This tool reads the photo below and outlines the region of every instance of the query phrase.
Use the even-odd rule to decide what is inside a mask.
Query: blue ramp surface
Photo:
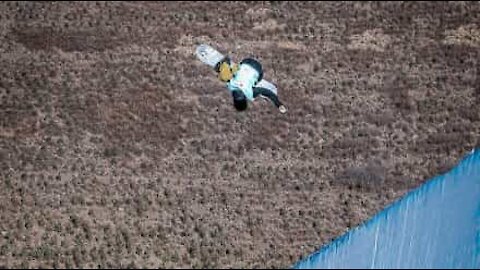
[[[480,269],[480,151],[478,149],[467,156],[453,169],[445,175],[435,177],[376,215],[371,220],[352,230],[315,253],[294,265],[294,269],[329,268],[448,268],[459,268]]]

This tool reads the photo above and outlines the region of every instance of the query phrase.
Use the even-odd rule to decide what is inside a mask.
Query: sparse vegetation
[[[285,268],[378,211],[412,187],[449,168],[480,141],[479,78],[478,74],[480,3],[476,2],[131,2],[39,2],[0,2],[0,235],[0,268],[156,268]],[[279,85],[280,95],[291,109],[287,115],[279,115],[270,103],[256,102],[246,114],[237,114],[223,85],[215,80],[215,74],[193,58],[194,46],[200,42],[207,42],[238,59],[249,56],[258,57],[264,66],[266,78]]]

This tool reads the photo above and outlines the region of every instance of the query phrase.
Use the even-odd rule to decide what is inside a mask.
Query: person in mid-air
[[[261,64],[253,58],[247,58],[243,60],[238,64],[233,64],[228,56],[215,65],[215,69],[218,74],[219,79],[223,82],[227,83],[227,87],[232,94],[234,107],[239,111],[243,111],[247,109],[248,101],[254,101],[259,96],[267,98],[278,108],[281,113],[287,113],[287,108],[278,98],[277,93],[267,88],[257,85],[257,83],[261,81],[263,77],[263,70]]]

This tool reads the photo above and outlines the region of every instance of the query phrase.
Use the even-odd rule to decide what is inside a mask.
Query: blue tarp
[[[372,269],[383,268],[445,268],[449,269],[458,268],[480,269],[480,148],[468,155],[453,169],[445,175],[435,177],[376,215],[372,219],[349,232],[293,266],[296,269],[368,268]]]

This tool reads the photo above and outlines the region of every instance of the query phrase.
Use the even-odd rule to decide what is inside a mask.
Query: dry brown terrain
[[[446,171],[480,142],[480,2],[269,2],[0,2],[0,267],[79,267],[149,267],[207,267],[274,268],[287,267],[369,217],[427,179]],[[277,84],[290,112],[283,116],[268,102],[258,101],[244,113],[235,112],[228,93],[213,72],[194,58],[194,47],[201,42],[208,42],[238,60],[252,55],[264,64],[265,78]]]

